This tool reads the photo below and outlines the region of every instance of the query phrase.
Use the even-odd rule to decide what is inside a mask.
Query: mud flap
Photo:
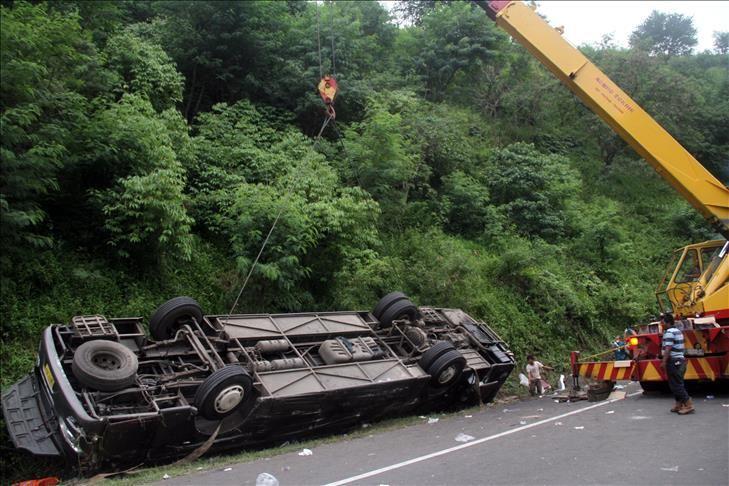
[[[41,392],[38,382],[34,374],[29,374],[5,390],[2,394],[2,409],[9,435],[15,447],[26,450],[37,455],[55,456],[60,455],[60,451],[52,439],[53,431],[57,429],[56,417],[52,416],[49,423],[45,420],[40,408]]]

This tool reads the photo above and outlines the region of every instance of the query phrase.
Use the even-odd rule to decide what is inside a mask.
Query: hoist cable
[[[318,3],[316,3],[316,11],[317,29],[317,33],[318,55],[319,65],[320,79],[323,78],[323,72],[322,61],[321,50],[320,27],[320,16]]]
[[[331,57],[332,71],[332,75],[336,76],[335,48],[334,27],[334,14],[333,10],[334,6],[333,1],[330,5],[330,25],[331,47]]]
[[[233,312],[236,308],[243,293],[279,221],[286,206],[282,203],[270,228],[248,272],[240,290],[226,318],[230,318]],[[323,69],[321,48],[320,15],[318,3],[316,3],[317,44],[320,78],[324,76]],[[330,4],[330,33],[332,50],[331,59],[332,75],[336,74],[335,44],[334,33],[333,4]],[[315,140],[315,147],[318,143],[324,130],[334,118],[333,114],[328,112],[325,120]],[[298,178],[293,176],[285,192],[286,198],[290,195],[293,184]],[[339,130],[335,127],[339,136]]]

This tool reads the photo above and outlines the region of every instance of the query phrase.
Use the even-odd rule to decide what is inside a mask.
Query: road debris
[[[259,474],[256,479],[256,486],[279,486],[279,482],[276,477],[271,474],[265,472]]]
[[[474,416],[472,415],[465,415],[464,418],[471,418]]]
[[[523,416],[519,418],[524,419],[526,419],[525,420],[542,418],[542,415],[529,415],[527,416]]]
[[[300,456],[309,456],[313,455],[313,452],[309,449],[307,448],[305,448],[297,454]]]
[[[515,395],[511,395],[495,400],[494,399],[494,403],[501,404],[506,404],[513,403],[519,401],[519,397]]]
[[[170,479],[171,476],[169,474],[165,473],[162,477],[163,481],[164,480]]]
[[[553,425],[560,426],[564,424],[561,422],[555,422],[555,424]]]
[[[460,433],[454,439],[458,442],[468,442],[475,439],[476,438],[468,434]]]
[[[727,404],[722,404],[723,407],[729,407],[729,403]]]
[[[616,390],[616,391],[611,392],[609,396],[606,398],[609,400],[614,400],[625,399],[627,392],[625,391]]]
[[[711,400],[715,399],[715,396],[713,395],[707,395],[706,398],[707,400]]]
[[[439,420],[439,418],[428,418],[427,424],[434,424],[438,422]]]
[[[370,425],[372,424],[365,423],[363,425],[362,423],[362,428],[364,429],[372,426]]]
[[[519,376],[520,384],[520,385],[529,387],[529,383],[528,379],[525,374],[521,373],[519,373],[518,378]]]
[[[521,425],[526,425],[527,423],[527,421],[526,420],[522,420],[518,423]]]
[[[227,472],[232,471],[233,468],[232,467],[228,467],[226,468],[222,471]]]
[[[665,467],[659,468],[663,471],[674,472],[678,472],[679,467],[677,466],[672,466],[674,467],[666,468]]]
[[[586,427],[582,426],[575,426],[574,429],[577,430],[582,430]]]
[[[622,390],[626,387],[623,385],[614,385],[614,387],[612,387],[616,390]]]
[[[630,416],[631,420],[642,420],[651,419],[651,417],[647,416],[637,415],[639,416]]]
[[[614,410],[609,410],[611,411],[606,411],[605,414],[613,414],[615,413]]]

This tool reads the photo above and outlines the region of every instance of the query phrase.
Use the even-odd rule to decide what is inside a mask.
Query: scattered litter
[[[362,425],[363,430],[365,428],[367,428],[371,426],[371,424],[365,423],[363,424]]]
[[[309,449],[307,448],[305,448],[297,454],[300,456],[309,456],[313,455],[313,452]]]
[[[564,424],[561,422],[555,422],[555,423],[556,426],[560,426]]]
[[[367,456],[374,456],[377,454],[373,453],[368,453]]]
[[[531,435],[532,438],[536,438],[538,436],[536,435]]]
[[[468,434],[460,433],[454,439],[458,442],[468,442],[475,439],[476,438]]]
[[[427,424],[434,424],[438,422],[439,420],[439,418],[428,418]]]
[[[705,468],[699,468],[696,470],[701,471],[705,470],[703,469]]]
[[[560,403],[560,400],[556,399],[552,400],[556,403]]]
[[[612,414],[616,413],[612,410],[605,412],[605,414]]]
[[[583,430],[584,428],[584,426],[575,426],[574,429],[577,430]]]
[[[418,417],[421,419],[426,419],[427,417],[422,415]]]
[[[611,392],[607,399],[610,400],[616,400],[623,399],[626,397],[627,393],[626,391],[621,391],[618,390]]]
[[[495,400],[494,399],[494,403],[505,404],[511,403],[519,401],[519,397],[516,395],[511,395]]]
[[[467,418],[471,418],[474,416],[472,415],[466,415],[463,417]]]
[[[289,471],[291,469],[290,466],[284,466],[280,469],[283,471]]]
[[[520,385],[529,387],[529,382],[527,376],[522,373],[519,374]]]
[[[669,468],[663,468],[665,467],[659,468],[663,471],[676,472],[678,472],[678,466],[674,466]]]
[[[563,374],[561,374],[559,378],[559,382],[558,391],[562,391],[566,389],[564,381],[565,378]]]
[[[165,473],[162,477],[163,480],[166,480],[170,478],[171,476],[169,474]]]
[[[713,395],[707,395],[706,398],[707,400],[711,400],[715,399],[715,396]]]
[[[503,408],[503,413],[508,413],[512,411],[511,409],[505,408],[504,410]]]
[[[232,467],[228,467],[226,468],[222,471],[227,472],[232,471],[233,468]]]
[[[643,416],[639,415],[637,416],[631,416],[630,418],[633,420],[644,420],[652,418],[648,416]]]
[[[203,467],[201,466],[199,467],[197,467],[196,470],[199,471],[203,469]]]
[[[623,385],[615,385],[614,388],[616,390],[621,390],[625,388],[625,386]]]
[[[271,474],[263,472],[259,474],[256,479],[256,486],[279,486],[279,482],[276,477]]]
[[[530,419],[535,419],[540,418],[543,416],[541,415],[530,415],[526,416],[523,416],[519,418],[527,420]]]
[[[729,407],[729,403],[725,404],[722,404],[723,407]]]
[[[537,411],[541,411],[540,412],[545,410],[543,408],[539,408],[538,410],[537,408]]]
[[[522,420],[518,423],[520,423],[520,425],[526,425],[527,423],[527,421],[526,420]]]

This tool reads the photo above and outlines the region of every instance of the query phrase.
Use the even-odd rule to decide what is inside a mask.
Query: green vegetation
[[[571,349],[602,348],[617,331],[655,312],[653,288],[673,248],[712,236],[699,216],[627,146],[479,10],[465,2],[409,1],[398,6],[399,26],[378,2],[325,2],[317,8],[316,2],[191,2],[183,1],[93,2],[62,0],[51,2],[2,1],[0,224],[2,384],[6,386],[31,369],[40,329],[80,314],[150,315],[157,305],[176,295],[191,295],[210,313],[228,312],[276,216],[279,221],[237,309],[246,312],[370,308],[386,292],[403,289],[416,303],[460,307],[493,325],[520,358],[530,351],[559,367]],[[729,60],[726,32],[716,32],[716,50],[695,53],[696,33],[689,18],[655,12],[634,32],[629,49],[616,47],[610,39],[582,49],[723,181],[729,180]],[[341,89],[336,101],[338,119],[315,141],[325,114],[315,89],[319,79],[318,27],[324,72],[335,72]]]

